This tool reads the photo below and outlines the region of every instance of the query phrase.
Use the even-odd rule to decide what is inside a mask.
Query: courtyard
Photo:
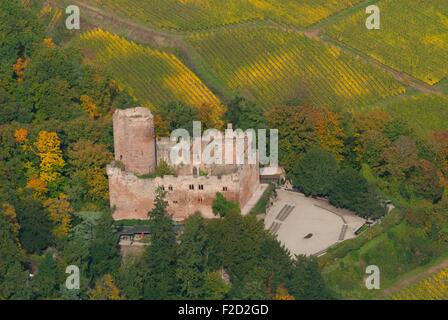
[[[282,189],[278,189],[276,198],[273,205],[268,210],[265,220],[265,226],[272,234],[276,235],[279,241],[294,255],[304,254],[305,255],[320,255],[324,253],[327,248],[341,241],[355,237],[355,233],[366,221],[350,211],[333,207],[324,199],[309,198],[299,192]]]

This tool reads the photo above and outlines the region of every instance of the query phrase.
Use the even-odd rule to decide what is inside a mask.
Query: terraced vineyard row
[[[326,30],[326,34],[337,40],[366,53],[372,57],[398,70],[403,71],[431,85],[436,83],[448,75],[448,0],[382,0],[377,3],[381,11],[381,30],[368,30],[365,26],[366,15],[364,9],[330,27]]]
[[[125,87],[146,106],[152,109],[173,101],[182,101],[207,113],[216,125],[220,125],[220,119],[225,109],[219,99],[203,84],[201,80],[174,55],[142,46],[100,29],[97,29],[81,35],[81,44],[87,56],[91,58],[93,62],[102,66],[112,74],[119,84]]]
[[[160,28],[180,30],[197,30],[254,20],[269,19],[301,27],[313,24],[335,13],[355,4],[361,0],[252,0],[148,0],[144,1],[138,0],[82,0],[86,3],[106,9],[110,9],[123,15]]]
[[[403,93],[406,89],[388,74],[343,52],[337,48],[326,46],[299,33],[283,32],[269,28],[250,28],[214,33],[197,33],[188,38],[189,43],[195,48],[199,57],[197,63],[205,74],[209,73],[226,92],[240,93],[257,102],[267,108],[273,105],[290,102],[303,103],[335,108],[348,108],[359,109],[370,105],[385,98]]]
[[[424,138],[433,131],[441,131],[448,130],[448,97],[445,96],[420,94],[419,95],[408,97],[401,99],[394,99],[384,104],[383,108],[397,118],[407,122],[416,134]]]
[[[445,270],[440,271],[432,276],[419,282],[419,283],[403,290],[392,296],[392,299],[397,300],[444,300],[448,299],[448,269],[443,269]]]

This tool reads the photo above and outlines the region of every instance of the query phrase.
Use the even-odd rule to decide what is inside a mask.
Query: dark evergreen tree
[[[382,216],[386,213],[386,209],[379,195],[374,188],[370,186],[364,177],[357,171],[351,168],[346,168],[339,172],[334,181],[329,198],[330,202],[337,207],[349,209],[354,211],[365,218],[378,218]]]
[[[40,299],[47,299],[55,297],[59,287],[60,278],[56,263],[51,253],[46,253],[38,266],[38,271],[36,275],[32,281],[32,287],[35,298]]]
[[[52,231],[53,225],[49,219],[48,214],[45,210],[40,202],[35,200],[31,196],[27,195],[16,200],[14,205],[16,210],[17,218],[20,226],[19,235],[20,242],[25,250],[30,253],[40,253],[45,249],[50,246],[53,241]]]
[[[315,257],[308,257],[300,255],[302,256],[297,256],[292,269],[291,275],[286,280],[286,285],[290,294],[292,294],[297,300],[316,300],[331,299],[328,290],[320,272],[318,262]]]
[[[145,264],[144,257],[137,256],[139,257],[133,257],[127,258],[124,264],[120,269],[120,271],[117,277],[117,283],[125,298],[132,300],[138,300],[143,299],[143,294],[145,279],[147,268]]]
[[[10,222],[8,220],[0,208],[0,288],[0,300],[18,300],[30,298],[31,294],[28,277],[28,272],[24,270],[22,263],[23,259],[18,244],[14,238]]]
[[[165,200],[166,192],[158,188],[154,205],[154,209],[149,214],[150,221],[149,225],[151,232],[151,240],[150,244],[146,249],[144,260],[146,271],[144,283],[143,295],[145,299],[171,299],[175,297],[176,293],[176,236],[171,219],[168,216],[166,210],[168,204]]]
[[[183,298],[190,299],[199,299],[204,297],[204,286],[206,275],[206,245],[207,240],[204,228],[204,222],[202,217],[197,213],[189,218],[186,223],[181,237],[180,238],[180,244],[178,248],[178,255],[176,275],[180,294]]]
[[[104,213],[94,228],[93,233],[94,238],[91,242],[90,251],[90,256],[91,260],[90,269],[92,276],[95,278],[99,277],[107,273],[113,273],[118,269],[120,262],[120,254],[118,246],[118,239],[113,226],[113,220],[110,213]]]
[[[234,298],[241,300],[265,300],[267,297],[267,288],[266,284],[265,269],[256,269],[244,278],[242,282],[235,286],[231,292]]]

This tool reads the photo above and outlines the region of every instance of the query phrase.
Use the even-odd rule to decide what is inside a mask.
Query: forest
[[[273,128],[279,130],[279,161],[296,189],[311,197],[327,197],[334,206],[349,209],[368,219],[382,221],[356,238],[333,248],[322,258],[300,256],[293,258],[253,215],[242,217],[238,206],[217,195],[213,208],[222,218],[209,221],[195,215],[187,220],[180,233],[176,233],[166,213],[167,204],[161,189],[147,224],[151,231],[151,242],[140,257],[121,261],[116,224],[112,219],[108,198],[108,183],[105,167],[113,158],[112,114],[117,109],[137,106],[142,103],[107,70],[86,62],[81,48],[71,45],[72,33],[52,23],[53,18],[36,2],[12,0],[0,4],[0,299],[313,299],[363,298],[372,297],[361,288],[365,266],[371,263],[383,265],[386,282],[390,284],[399,275],[429,263],[446,252],[448,240],[448,128],[442,123],[436,128],[415,119],[419,113],[438,115],[437,106],[446,107],[446,99],[432,94],[409,93],[402,105],[419,109],[415,113],[402,110],[398,99],[389,106],[370,106],[368,110],[314,105],[304,98],[266,106],[234,91],[231,99],[222,99],[224,111],[217,123],[232,122],[236,128]],[[154,112],[159,135],[165,135],[173,129],[188,128],[197,117],[208,118],[199,107],[180,100],[164,101]],[[66,268],[69,264],[79,266],[81,273],[81,287],[78,291],[65,288]],[[386,206],[392,202],[396,208],[389,213]]]

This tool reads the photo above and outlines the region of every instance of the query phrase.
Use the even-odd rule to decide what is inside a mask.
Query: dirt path
[[[399,281],[390,288],[382,292],[381,298],[385,298],[407,287],[412,285],[429,276],[434,273],[436,273],[443,269],[448,268],[448,259],[446,259],[435,265],[416,275],[411,276],[403,279]]]
[[[83,31],[97,27],[107,28],[109,30],[115,33],[123,35],[130,39],[140,43],[147,44],[161,48],[168,47],[182,49],[185,43],[184,44],[183,36],[174,34],[167,31],[157,29],[139,23],[87,4],[81,1],[73,0],[70,2],[80,7],[81,11],[81,19],[87,22],[87,26],[82,26]],[[54,0],[52,2],[61,7],[60,1]]]

